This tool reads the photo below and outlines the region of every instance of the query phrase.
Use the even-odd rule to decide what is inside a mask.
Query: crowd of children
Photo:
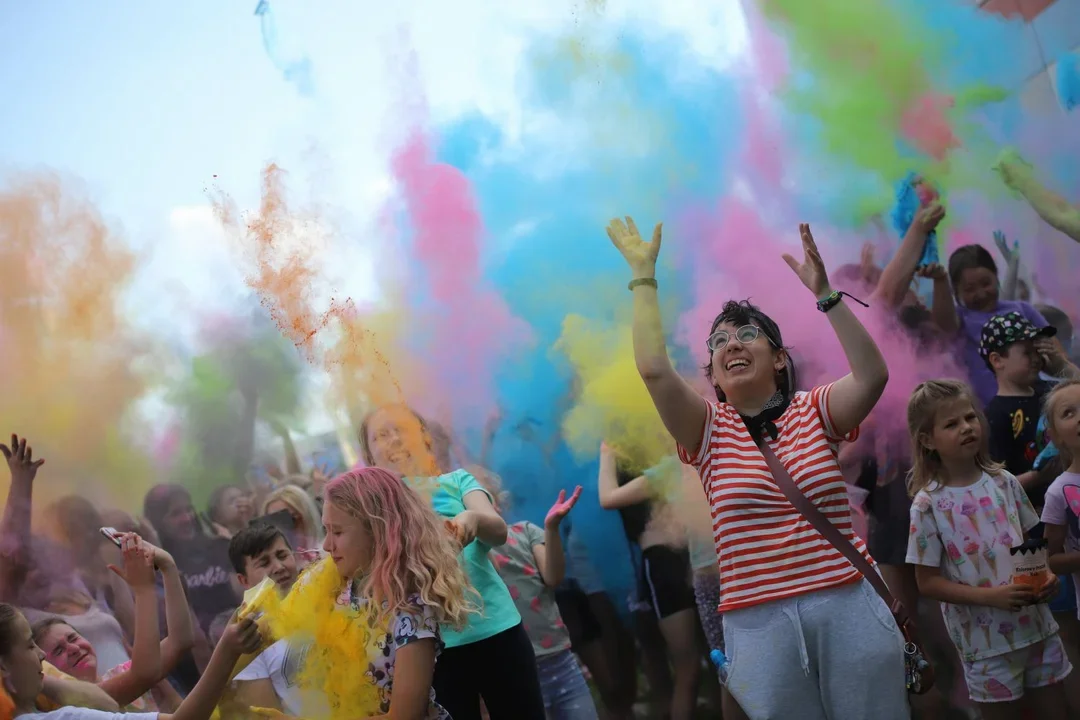
[[[619,512],[636,566],[637,592],[625,609],[605,591],[569,517],[584,488],[558,494],[541,524],[513,520],[512,500],[483,461],[468,465],[451,432],[403,405],[377,407],[358,426],[363,466],[315,483],[291,462],[273,485],[218,487],[203,514],[184,487],[158,484],[146,494],[140,518],[72,494],[46,507],[46,530],[31,525],[34,479],[46,471],[25,437],[0,446],[12,475],[0,539],[0,716],[101,720],[120,712],[190,719],[252,715],[337,720],[354,711],[371,717],[473,720],[629,718],[641,715],[639,667],[648,685],[646,716],[690,720],[702,712],[732,718],[939,718],[951,710],[987,718],[1080,716],[1080,680],[1072,670],[1080,655],[1080,370],[1070,358],[1072,324],[1059,309],[1005,298],[991,251],[973,244],[952,252],[947,267],[919,265],[919,252],[945,212],[935,199],[919,210],[887,267],[840,268],[832,281],[808,225],[800,228],[803,258],[784,257],[840,342],[850,372],[804,390],[778,323],[748,301],[724,304],[705,341],[714,399],[705,400],[668,359],[654,272],[662,231],[646,242],[631,221],[613,221],[607,232],[630,266],[635,360],[680,460],[664,461],[700,480],[712,532],[707,538],[688,529],[675,539],[652,522],[664,507],[652,469],[634,468],[604,444],[595,488],[601,507]],[[835,284],[837,278],[873,300],[896,334],[929,354],[957,354],[965,378],[928,379],[913,389],[907,407],[908,437],[898,444],[876,406],[889,380],[889,362]],[[268,606],[260,618],[251,599],[270,586],[286,608],[311,601],[304,626]],[[916,274],[933,280],[933,301],[926,308],[909,289]]]

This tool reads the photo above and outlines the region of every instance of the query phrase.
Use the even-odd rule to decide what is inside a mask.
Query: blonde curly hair
[[[400,477],[382,468],[372,467],[346,472],[332,480],[325,488],[325,501],[360,521],[373,541],[373,556],[370,571],[361,582],[358,592],[371,598],[377,607],[386,602],[386,612],[391,615],[407,607],[409,595],[417,593],[424,604],[432,607],[439,623],[461,630],[466,624],[470,613],[476,612],[475,606],[468,600],[469,583],[458,562],[458,550],[442,519],[436,515],[428,500],[407,486]]]

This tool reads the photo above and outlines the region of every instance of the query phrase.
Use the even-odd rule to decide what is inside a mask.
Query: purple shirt
[[[983,326],[992,317],[1013,312],[1018,312],[1038,328],[1045,327],[1049,324],[1037,310],[1029,304],[1021,301],[1000,300],[991,312],[975,311],[958,304],[957,311],[960,324],[960,337],[963,344],[962,353],[968,371],[969,381],[977,396],[985,406],[997,393],[997,380],[979,353],[980,338]]]
[[[1064,548],[1065,552],[1074,552],[1080,550],[1080,473],[1064,472],[1047,488],[1041,520],[1046,524],[1066,527],[1066,534]],[[1074,586],[1080,591],[1080,573],[1073,573]]]

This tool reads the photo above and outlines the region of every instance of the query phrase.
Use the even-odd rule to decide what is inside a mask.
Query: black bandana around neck
[[[751,437],[758,446],[763,445],[765,432],[774,440],[778,437],[778,431],[775,422],[786,410],[790,404],[790,397],[786,397],[779,389],[766,403],[759,414],[752,416],[740,415]]]

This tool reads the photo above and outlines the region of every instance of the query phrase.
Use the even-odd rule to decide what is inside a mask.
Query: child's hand
[[[476,537],[478,530],[478,518],[475,513],[469,510],[465,510],[452,519],[445,522],[446,526],[455,536],[460,546],[464,547],[471,543]]]
[[[1037,603],[1045,603],[1050,601],[1057,595],[1060,590],[1060,579],[1052,573],[1048,573],[1049,578],[1037,594],[1035,601]]]
[[[250,619],[245,619],[227,625],[218,643],[219,647],[238,656],[255,653],[262,647],[263,641],[258,624]]]
[[[943,266],[937,263],[920,267],[916,270],[916,274],[918,277],[929,278],[936,282],[947,279],[947,272]]]
[[[1057,374],[1067,364],[1068,360],[1062,351],[1060,344],[1053,339],[1048,337],[1039,337],[1034,340],[1034,345],[1035,349],[1042,359],[1046,370],[1052,374]]]
[[[986,605],[1007,611],[1015,611],[1032,604],[1035,599],[1035,593],[1030,585],[1020,584],[1010,584],[988,589]]]
[[[133,533],[126,533],[121,535],[122,569],[110,564],[108,568],[118,575],[134,590],[154,588],[156,576],[153,551],[146,548],[139,536]]]
[[[544,524],[546,528],[557,528],[561,522],[574,506],[580,497],[583,489],[582,486],[578,485],[569,499],[567,499],[565,489],[560,491],[556,501],[546,515]]]

